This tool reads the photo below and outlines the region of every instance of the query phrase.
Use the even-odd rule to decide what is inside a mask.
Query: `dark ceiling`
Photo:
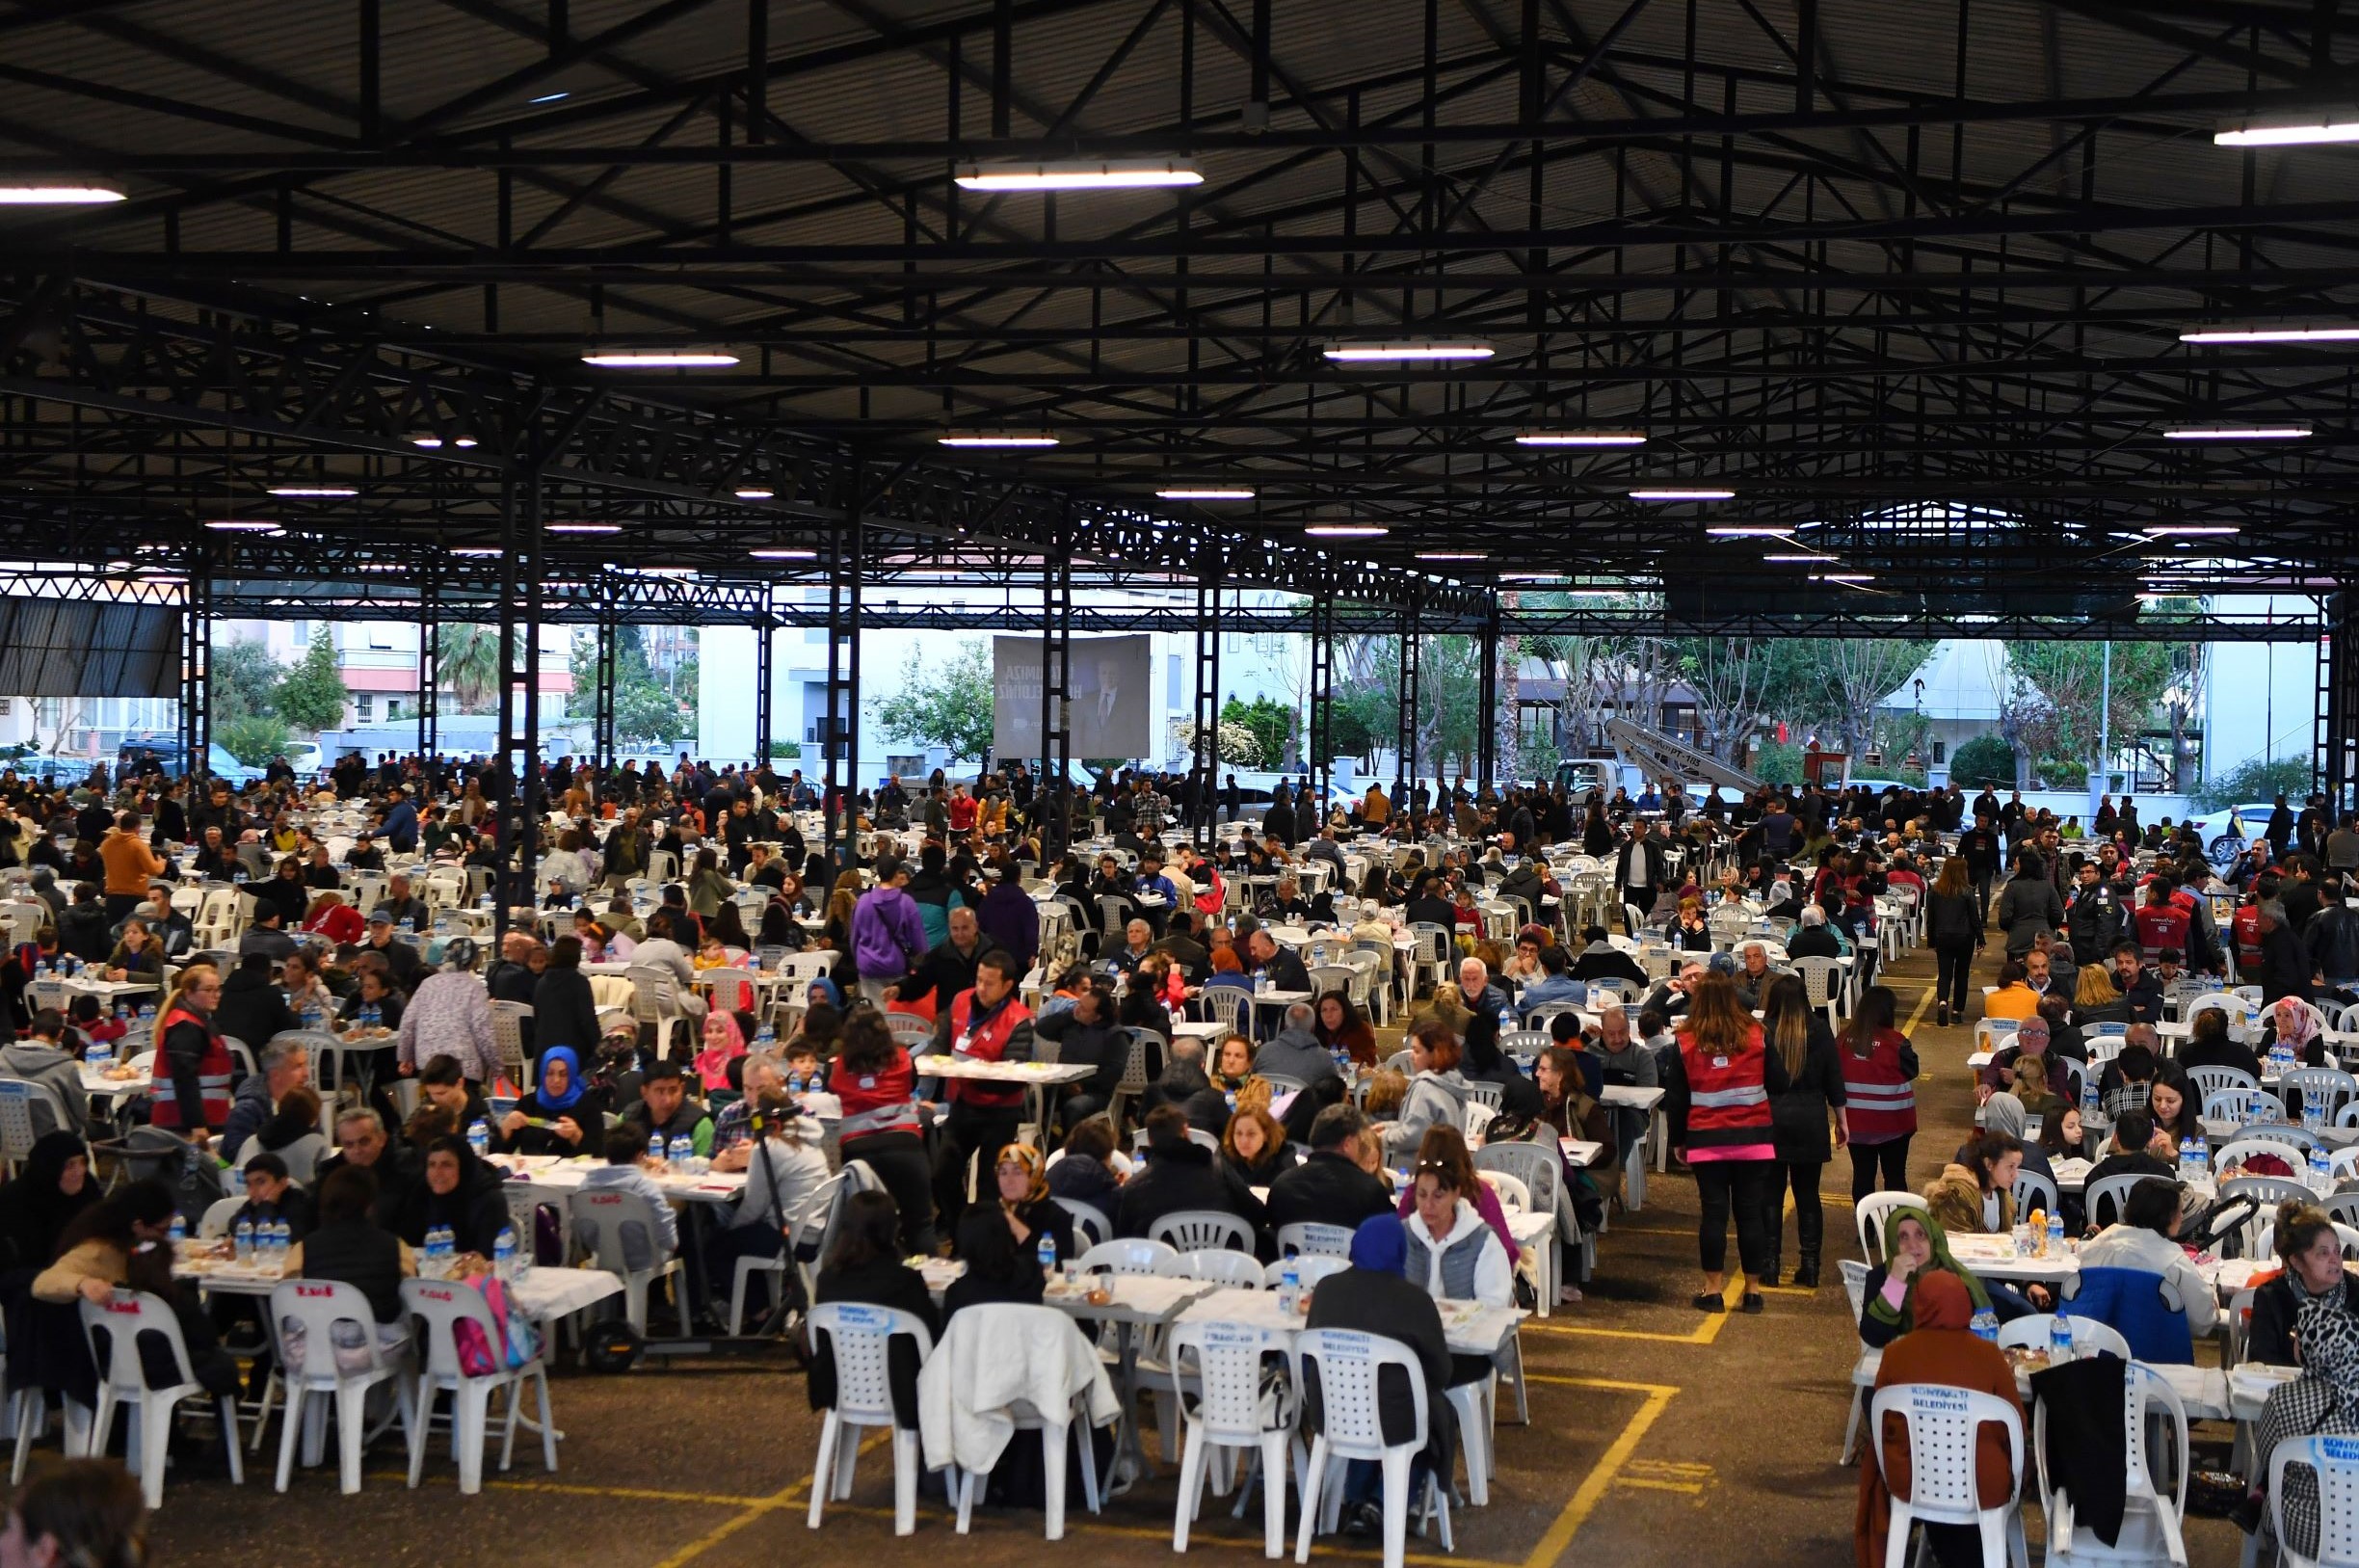
[[[2359,320],[2359,150],[2215,146],[2221,123],[2359,104],[2359,11],[2313,0],[0,0],[0,183],[106,182],[128,199],[87,209],[0,207],[0,555],[93,565],[195,558],[225,582],[398,597],[424,579],[464,595],[530,521],[622,527],[542,539],[553,581],[657,565],[684,615],[735,615],[749,593],[859,553],[870,582],[945,569],[997,583],[1070,562],[1085,580],[1219,578],[1464,621],[1510,594],[1577,612],[1531,571],[1640,590],[1646,615],[1679,627],[1832,630],[2038,625],[2081,636],[2192,620],[2139,591],[2330,593],[2349,574],[2355,343],[2204,346],[2180,337],[2202,324]],[[1170,160],[1202,171],[1194,189],[1019,196],[960,190],[961,166],[1048,159]],[[1328,344],[1400,339],[1478,341],[1489,359],[1439,367],[1331,364]],[[710,371],[597,370],[590,346],[725,351],[739,362]],[[1643,448],[1566,453],[1518,446],[1520,432],[1643,431]],[[972,429],[1052,433],[1053,450],[953,454],[938,438]],[[2187,425],[2307,427],[2305,439],[2240,445],[2167,439]],[[1714,504],[1633,501],[1650,484],[1733,490]],[[1178,484],[1250,487],[1241,503],[1159,502]],[[273,498],[288,483],[355,488],[353,498]],[[222,518],[283,524],[284,536],[203,529]],[[1383,535],[1306,537],[1312,524],[1384,526]],[[1782,525],[1784,542],[1705,530]]]

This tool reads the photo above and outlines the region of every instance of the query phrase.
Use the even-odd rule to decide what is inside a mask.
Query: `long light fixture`
[[[262,534],[280,534],[284,532],[283,526],[276,521],[250,519],[213,519],[205,522],[204,526],[209,530],[226,532],[245,532]]]
[[[285,498],[350,498],[359,493],[356,488],[339,486],[272,486],[268,492],[271,495]]]
[[[1389,534],[1390,528],[1385,525],[1364,524],[1314,524],[1306,526],[1303,531],[1307,535],[1315,537],[1334,538],[1377,537]]]
[[[1180,501],[1238,501],[1255,499],[1257,492],[1255,489],[1247,487],[1201,486],[1197,487],[1174,487],[1159,489],[1155,493],[1160,499]]]
[[[1204,183],[1204,174],[1192,166],[1179,162],[1072,161],[993,165],[973,164],[963,166],[954,181],[963,189],[989,192],[1048,192],[1191,187]]]
[[[2166,439],[2181,441],[2238,442],[2302,439],[2314,434],[2310,426],[2201,426],[2172,428],[2163,433]]]
[[[125,199],[123,192],[107,187],[81,185],[0,185],[0,206],[84,205],[106,204]]]
[[[1777,525],[1714,525],[1706,528],[1705,533],[1710,537],[1731,539],[1763,538],[1785,539],[1792,532],[1792,527]]]
[[[1799,563],[1832,563],[1838,558],[1828,554],[1810,552],[1779,552],[1763,554],[1760,559],[1765,563],[1794,564]]]
[[[2214,133],[2214,145],[2228,146],[2278,146],[2326,145],[2359,142],[2359,119],[2329,120],[2322,117],[2306,122],[2268,125],[2238,124],[2223,127]]]
[[[453,548],[448,552],[455,556],[465,557],[495,557],[505,553],[499,546],[462,546]]]
[[[752,559],[776,561],[788,560],[816,560],[818,551],[809,549],[777,548],[773,549],[756,548],[747,551]]]
[[[1321,352],[1330,362],[1358,363],[1443,362],[1488,359],[1496,353],[1493,347],[1479,341],[1413,340],[1330,343]]]
[[[1423,561],[1445,562],[1463,561],[1478,561],[1490,559],[1491,552],[1486,550],[1450,550],[1446,551],[1422,551],[1417,553],[1416,559]]]
[[[2159,538],[2178,536],[2235,536],[2240,531],[2239,525],[2219,524],[2164,524],[2144,527],[2141,531],[2148,538]]]
[[[604,368],[720,368],[740,363],[739,356],[717,351],[623,350],[592,350],[581,355],[582,363]]]
[[[2178,334],[2180,341],[2194,344],[2238,344],[2359,342],[2359,324],[2285,324],[2223,326],[2193,329]]]
[[[447,439],[434,434],[422,434],[410,439],[411,444],[423,449],[440,449],[446,445],[460,449],[471,449],[479,444],[475,438],[463,436]]]
[[[576,522],[545,524],[545,532],[557,534],[583,535],[615,534],[622,531],[622,525],[609,523]]]
[[[1874,574],[1864,572],[1827,572],[1829,573],[1812,573],[1812,580],[1846,584],[1855,584],[1874,581]]]
[[[764,488],[738,488],[733,492],[735,498],[742,500],[766,500],[774,498],[775,491]]]
[[[1705,488],[1646,488],[1629,491],[1629,498],[1639,501],[1659,502],[1702,502],[1733,499],[1736,493],[1733,490]]]
[[[1053,434],[1043,432],[1004,432],[979,431],[946,433],[937,438],[938,443],[946,447],[971,449],[1036,449],[1056,447],[1061,439]]]
[[[1629,431],[1555,431],[1536,430],[1518,434],[1515,438],[1516,444],[1528,447],[1607,448],[1641,446],[1649,439],[1644,433]]]

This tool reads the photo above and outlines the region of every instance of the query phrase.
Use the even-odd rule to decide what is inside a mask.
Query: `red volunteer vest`
[[[970,1022],[976,1010],[975,993],[970,989],[959,994],[952,1005],[951,1037],[954,1052],[980,1061],[1003,1061],[1009,1041],[1020,1025],[1029,1023],[1033,1017],[1018,997],[1011,996],[994,1018],[977,1027]],[[947,1085],[948,1099],[983,1107],[999,1108],[1022,1104],[1026,1091],[1020,1085],[953,1078]],[[958,1041],[966,1039],[965,1050],[960,1051]]]
[[[227,1120],[231,1107],[231,1078],[235,1066],[221,1037],[205,1022],[187,1010],[176,1008],[157,1021],[152,1038],[160,1044],[150,1072],[151,1125],[176,1129],[199,1124],[217,1130]],[[200,1124],[185,1120],[172,1077],[168,1051],[160,1048],[172,1027],[181,1023],[195,1023],[205,1030],[206,1046],[198,1067],[201,1115]]]
[[[1690,1034],[1679,1034],[1678,1043],[1689,1093],[1686,1143],[1691,1162],[1700,1151],[1714,1158],[1773,1158],[1772,1113],[1764,1081],[1764,1050],[1761,1028],[1753,1027],[1745,1050],[1723,1055],[1703,1049]]]

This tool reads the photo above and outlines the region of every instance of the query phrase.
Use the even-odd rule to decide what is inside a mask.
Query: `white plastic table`
[[[1033,1125],[1045,1130],[1050,1126],[1047,1117],[1047,1092],[1051,1087],[1082,1080],[1097,1073],[1095,1065],[1073,1063],[986,1061],[950,1055],[932,1054],[916,1058],[912,1065],[918,1078],[933,1077],[1015,1085],[1025,1089]]]

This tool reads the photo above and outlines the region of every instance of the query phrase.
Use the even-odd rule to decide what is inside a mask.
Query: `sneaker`
[[[1381,1535],[1384,1522],[1382,1507],[1373,1502],[1363,1502],[1348,1505],[1343,1522],[1343,1529],[1346,1534],[1357,1536]]]

